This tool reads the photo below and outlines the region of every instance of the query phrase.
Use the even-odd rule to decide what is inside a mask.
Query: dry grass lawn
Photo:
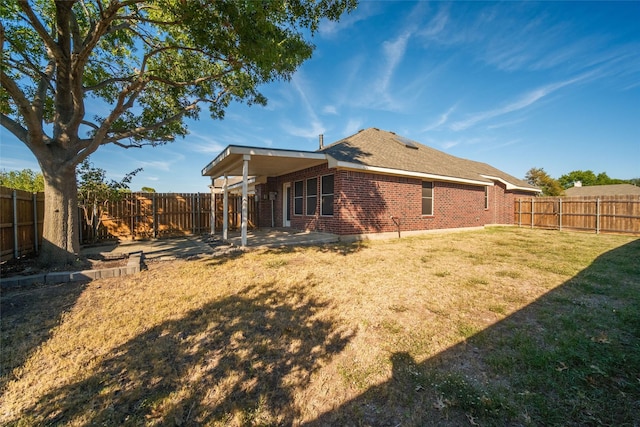
[[[486,230],[340,245],[252,251],[226,258],[153,263],[139,275],[93,282],[3,291],[0,425],[232,425],[342,425],[365,426],[472,425],[634,425],[640,417],[640,241],[629,237],[494,227]]]

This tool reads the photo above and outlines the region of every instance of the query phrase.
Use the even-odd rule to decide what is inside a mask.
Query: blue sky
[[[553,2],[531,3],[361,1],[358,9],[337,23],[325,23],[313,40],[317,50],[289,82],[276,82],[260,88],[270,101],[266,107],[234,104],[227,111],[224,121],[213,121],[204,114],[199,121],[189,122],[190,135],[167,146],[127,150],[117,147],[103,147],[90,158],[95,165],[108,171],[110,178],[118,179],[138,166],[145,169],[131,182],[132,191],[148,185],[160,192],[207,192],[210,179],[199,176],[202,168],[229,144],[307,150],[318,149],[318,135],[323,133],[326,145],[366,128],[375,127],[392,131],[453,155],[487,163],[521,179],[531,167],[543,167],[554,179],[573,170],[590,170],[624,180],[640,176],[640,2]],[[38,169],[35,157],[4,129],[0,127],[0,169]]]

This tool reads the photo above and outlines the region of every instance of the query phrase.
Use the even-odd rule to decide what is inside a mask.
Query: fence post
[[[156,197],[156,193],[152,193],[152,212],[153,230],[153,234],[154,238],[157,238],[158,229],[157,226],[157,214]]]
[[[199,234],[202,233],[202,228],[201,207],[202,209],[201,202],[201,196],[199,191],[197,194],[197,216],[196,214],[197,222],[197,231]]]
[[[521,227],[522,225],[522,198],[518,199],[518,226]]]
[[[599,234],[600,228],[600,200],[599,196],[596,200],[596,234]]]
[[[562,228],[562,198],[559,198],[559,229],[561,232]]]
[[[531,228],[534,228],[534,206],[535,204],[533,196],[531,199]]]
[[[192,234],[196,234],[196,217],[197,213],[196,200],[196,196],[192,195],[191,199],[192,213]]]
[[[14,251],[14,258],[19,258],[18,237],[18,226],[17,203],[17,191],[14,189],[12,192],[12,202],[13,224],[13,229]]]
[[[39,251],[39,242],[38,223],[37,200],[37,193],[33,193],[32,198],[33,207],[34,227],[34,248],[36,253],[40,252]]]

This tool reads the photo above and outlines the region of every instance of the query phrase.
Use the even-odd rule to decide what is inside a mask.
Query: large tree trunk
[[[45,202],[43,232],[43,242],[39,258],[40,263],[48,266],[70,264],[77,258],[80,248],[79,237],[79,222],[77,196],[77,184],[75,167],[61,167],[54,164],[45,164],[41,161],[41,166],[45,183]]]

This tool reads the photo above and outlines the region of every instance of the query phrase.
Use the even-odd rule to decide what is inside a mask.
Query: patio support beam
[[[228,241],[228,176],[225,172],[223,182],[223,218],[222,237],[224,241]]]
[[[215,178],[211,176],[211,185],[209,186],[211,194],[210,211],[211,212],[210,217],[210,232],[213,236],[215,233],[215,216],[216,212],[215,195]]]
[[[246,248],[247,244],[248,213],[248,166],[251,155],[243,155],[243,165],[242,172],[243,170],[242,187],[242,203],[241,226],[241,246]]]

